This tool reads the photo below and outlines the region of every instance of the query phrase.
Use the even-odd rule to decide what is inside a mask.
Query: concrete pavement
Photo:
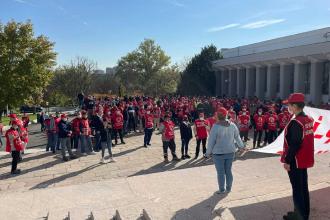
[[[284,213],[292,209],[290,184],[287,175],[282,168],[277,156],[268,155],[249,152],[242,158],[237,158],[233,166],[234,178],[234,185],[231,193],[227,195],[214,195],[217,185],[215,169],[211,160],[185,160],[177,163],[163,164],[160,136],[153,136],[152,141],[152,146],[149,150],[142,147],[142,136],[131,137],[125,140],[127,144],[115,146],[114,151],[117,162],[103,165],[99,164],[100,154],[84,157],[65,163],[61,161],[59,156],[43,152],[44,138],[33,128],[31,138],[32,153],[25,155],[23,162],[18,166],[24,171],[21,175],[13,177],[8,174],[10,163],[8,156],[2,155],[0,165],[0,199],[2,203],[0,211],[0,219],[40,219],[49,213],[49,219],[63,219],[69,211],[73,220],[86,219],[92,210],[96,220],[109,219],[118,208],[123,219],[137,219],[143,208],[155,219],[191,220],[196,219],[206,220],[211,219],[222,219],[226,220],[237,219],[247,220],[252,219],[280,219]],[[330,158],[329,154],[316,156],[316,165],[309,173],[311,196],[312,215],[311,220],[330,219]],[[190,146],[190,153],[194,154],[194,141]]]

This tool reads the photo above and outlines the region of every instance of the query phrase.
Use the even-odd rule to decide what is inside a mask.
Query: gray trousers
[[[65,137],[67,138],[59,138],[59,139],[61,146],[61,152],[63,157],[67,156],[66,155],[66,150],[68,151],[69,155],[69,156],[73,156],[73,154],[71,148],[71,141],[69,137]]]
[[[81,135],[81,153],[86,153],[86,148],[87,146],[87,150],[90,152],[93,152],[93,150],[91,138],[89,135]]]

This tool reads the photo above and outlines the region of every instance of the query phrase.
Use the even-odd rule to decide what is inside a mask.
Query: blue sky
[[[172,58],[172,63],[180,63],[187,57],[191,57],[200,51],[201,47],[213,43],[219,48],[228,48],[257,42],[278,37],[330,26],[330,0],[216,0],[0,0],[0,19],[3,24],[11,19],[18,21],[32,20],[36,34],[44,34],[56,43],[55,49],[58,54],[58,64],[68,63],[76,56],[84,56],[96,61],[100,69],[116,65],[118,59],[134,49],[146,38],[153,38]]]

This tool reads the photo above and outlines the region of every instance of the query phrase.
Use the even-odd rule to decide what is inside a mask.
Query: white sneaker
[[[106,162],[104,158],[102,158],[100,162],[103,164],[107,163]]]
[[[116,160],[115,159],[111,157],[109,160],[109,163],[116,162]]]

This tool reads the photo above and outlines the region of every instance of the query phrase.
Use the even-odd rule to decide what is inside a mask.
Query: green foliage
[[[52,76],[51,68],[55,65],[56,53],[53,51],[54,43],[50,42],[46,36],[34,36],[33,25],[29,21],[25,23],[18,23],[14,21],[10,21],[5,25],[0,22],[0,105],[0,109],[4,109],[8,103],[10,108],[18,107],[26,102],[24,101],[32,99],[39,103],[41,100],[32,97],[41,97],[44,89],[49,82]]]
[[[201,53],[192,58],[181,76],[181,81],[178,87],[178,93],[185,95],[215,95],[215,76],[214,72],[212,68],[212,61],[214,61],[222,58],[221,54],[214,45],[211,45],[203,48],[202,49]]]
[[[170,67],[170,57],[166,55],[160,46],[156,45],[154,41],[150,39],[147,39],[142,42],[138,48],[120,59],[118,62],[118,70],[116,75],[119,80],[124,86],[128,93],[132,93],[137,90],[142,92],[148,95],[155,95],[167,93],[171,93],[175,92],[177,84],[177,80],[179,73],[177,67]]]

